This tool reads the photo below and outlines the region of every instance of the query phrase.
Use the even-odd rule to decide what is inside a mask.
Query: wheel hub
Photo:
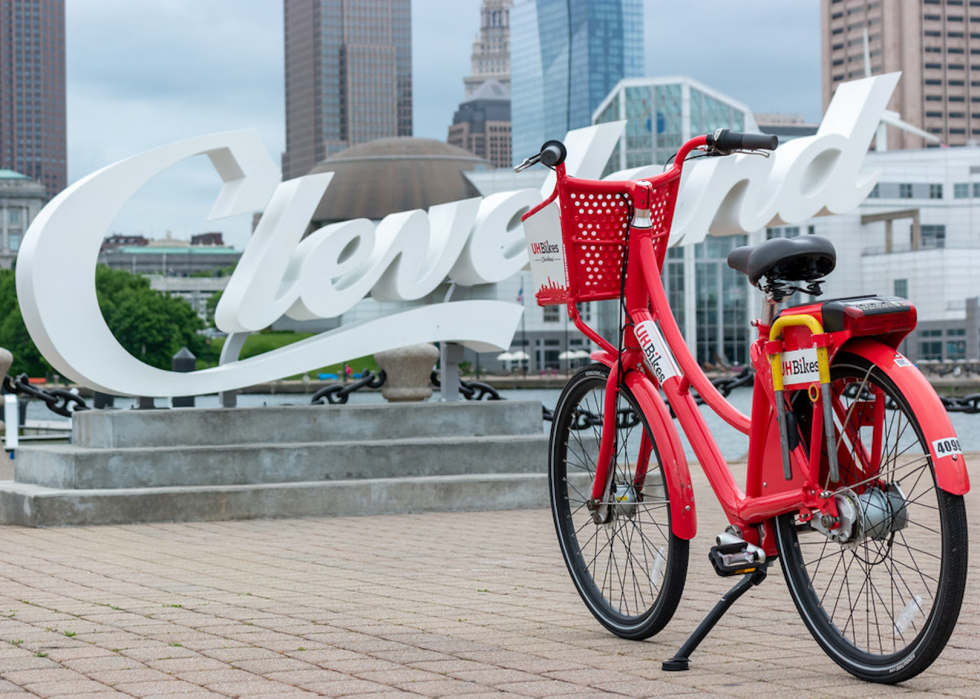
[[[833,528],[834,520],[827,516],[813,518],[813,527],[832,540],[848,548],[855,548],[866,539],[881,541],[889,538],[892,534],[905,528],[908,523],[907,500],[898,483],[888,483],[883,488],[876,485],[870,487],[863,493],[859,495],[850,489],[843,489],[833,494],[837,505],[839,526]]]
[[[615,510],[617,516],[624,516],[630,518],[634,517],[639,499],[635,486],[631,485],[621,484],[616,486],[615,499],[616,503]]]

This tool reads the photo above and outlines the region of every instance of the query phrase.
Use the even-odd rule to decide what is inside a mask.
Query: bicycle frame
[[[847,329],[824,333],[819,305],[787,310],[782,315],[796,320],[780,321],[776,335],[771,336],[776,303],[770,300],[761,320],[755,322],[760,334],[751,347],[751,361],[756,373],[751,418],[735,408],[717,391],[692,355],[671,312],[661,278],[669,230],[654,231],[648,226],[651,189],[679,178],[688,153],[707,142],[703,135],[683,145],[670,171],[648,180],[609,183],[610,190],[627,190],[635,210],[628,237],[624,302],[628,318],[622,340],[622,353],[582,321],[573,299],[566,306],[574,325],[601,348],[593,357],[611,368],[606,389],[603,431],[590,507],[598,523],[611,499],[616,407],[620,384],[629,388],[648,420],[669,488],[672,529],[677,536],[689,540],[696,534],[696,513],[690,473],[680,438],[661,395],[662,391],[684,431],[726,515],[746,541],[764,547],[768,555],[776,555],[774,537],[765,531],[774,516],[797,511],[805,521],[817,513],[838,517],[834,494],[819,484],[821,475],[827,471],[831,445],[855,428],[839,401],[828,401],[837,425],[826,425],[821,409],[831,393],[809,397],[814,407],[809,448],[802,444],[788,450],[786,437],[779,434],[777,415],[782,396],[782,376],[775,376],[771,361],[784,350],[806,345],[823,347],[821,375],[829,383],[829,365],[835,353],[846,347],[873,360],[913,399],[930,444],[939,487],[954,494],[964,494],[970,488],[963,458],[938,453],[934,443],[955,434],[937,396],[918,371],[899,370],[897,347],[904,333],[872,339],[855,337]],[[692,387],[725,422],[749,437],[748,473],[744,492],[738,484],[691,395]],[[527,217],[551,203],[573,181],[558,164],[556,191]],[[643,440],[634,483],[642,485],[652,447]],[[878,456],[873,450],[860,458],[870,470]],[[884,398],[878,395],[876,410],[884,411]],[[790,478],[783,472],[788,459]]]

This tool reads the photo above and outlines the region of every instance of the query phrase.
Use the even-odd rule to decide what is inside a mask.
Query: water
[[[706,406],[701,406],[701,412],[723,455],[728,461],[745,460],[748,449],[748,437],[727,425]],[[980,414],[951,413],[950,417],[964,452],[980,452]],[[295,405],[309,405],[310,395],[298,394],[242,394],[238,395],[238,405],[242,407]],[[553,411],[562,389],[511,389],[499,391],[502,397],[509,400],[520,400],[540,402]],[[47,410],[44,404],[38,401],[29,401],[27,417],[31,420],[62,421],[68,420]],[[746,414],[750,413],[752,392],[750,387],[735,389],[727,399],[738,409]],[[349,404],[365,404],[384,402],[380,391],[362,391],[350,394]],[[196,407],[219,407],[218,395],[197,396]],[[118,409],[133,408],[136,399],[117,398],[115,404]],[[686,454],[692,463],[696,461],[694,454],[681,429],[680,431]],[[543,422],[543,431],[550,431],[551,422]],[[432,400],[439,400],[439,393],[435,392]]]

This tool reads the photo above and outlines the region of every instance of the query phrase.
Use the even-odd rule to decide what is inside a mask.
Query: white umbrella
[[[514,355],[508,352],[504,352],[496,357],[497,360],[502,362],[511,361],[515,359]]]
[[[580,357],[577,351],[564,351],[559,354],[558,357],[559,360],[576,359]]]
[[[577,350],[572,353],[572,358],[583,359],[591,358],[591,354],[589,351],[581,350]]]
[[[523,351],[519,351],[512,354],[512,359],[516,361],[524,361],[529,359],[529,355]]]

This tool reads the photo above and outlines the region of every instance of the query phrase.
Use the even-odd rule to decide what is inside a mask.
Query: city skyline
[[[197,4],[182,0],[165,3],[133,3],[122,0],[67,0],[68,66],[69,183],[119,159],[171,142],[217,131],[256,127],[274,158],[285,148],[282,3],[263,0],[213,0]],[[820,119],[819,4],[760,1],[751,16],[721,0],[707,0],[694,9],[657,0],[645,0],[647,75],[688,75],[719,89],[759,111],[800,112],[813,122]],[[450,13],[438,0],[412,0],[414,135],[442,140],[464,93],[463,78],[469,74],[473,39],[478,34],[480,0],[459,2]],[[225,231],[227,241],[242,249],[247,242],[251,219],[216,225],[204,221],[217,186],[213,173],[203,164],[187,164],[150,185],[117,220],[114,231],[162,236],[170,229],[178,238],[212,229]]]

